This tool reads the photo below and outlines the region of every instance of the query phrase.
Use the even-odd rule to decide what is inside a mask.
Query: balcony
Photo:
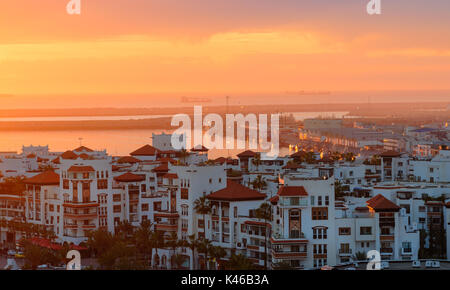
[[[412,255],[412,248],[402,248],[401,250],[401,254],[404,255]]]
[[[380,254],[383,255],[392,255],[393,253],[393,248],[381,248],[380,250]]]
[[[274,233],[272,237],[271,236],[271,241],[273,244],[277,244],[277,243],[281,244],[298,243],[308,243],[308,241],[305,236],[304,233],[300,233],[292,235],[286,236],[282,235],[278,233]]]
[[[97,202],[92,201],[88,202],[80,202],[68,201],[64,201],[63,205],[64,207],[77,208],[97,207],[99,206],[99,203]]]
[[[393,234],[381,234],[380,237],[380,241],[394,241],[395,238]]]
[[[97,218],[97,213],[86,213],[88,214],[82,213],[69,213],[65,212],[64,214],[64,218],[73,219],[83,220],[84,219],[92,219]]]
[[[339,255],[342,256],[348,256],[352,255],[352,249],[339,249]]]
[[[283,259],[302,258],[306,258],[307,254],[306,247],[304,249],[300,249],[296,248],[297,249],[292,249],[291,247],[287,248],[288,247],[284,247],[282,248],[278,248],[272,249],[272,257],[276,259]]]

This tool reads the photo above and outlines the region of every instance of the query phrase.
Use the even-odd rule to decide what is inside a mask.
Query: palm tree
[[[216,266],[218,261],[219,260],[225,257],[227,253],[225,249],[219,246],[212,246],[210,249],[210,256],[215,260]]]
[[[180,254],[176,254],[174,255],[173,255],[171,259],[172,259],[172,267],[176,269],[180,269],[182,265],[186,258],[186,257]]]
[[[148,256],[151,255],[153,249],[152,246],[151,239],[153,232],[151,231],[151,227],[152,225],[150,221],[146,220],[147,221],[142,221],[140,225],[136,230],[134,234],[134,238],[137,251],[138,252],[143,255],[143,258],[146,264],[148,260]],[[151,265],[151,260],[153,259],[150,259],[150,267]]]
[[[134,230],[134,226],[127,220],[125,220],[120,222],[119,222],[115,229],[117,236],[122,239],[126,241],[130,239],[133,235]]]
[[[251,270],[255,268],[253,264],[248,258],[248,257],[242,254],[237,255],[233,254],[230,259],[226,264],[227,271],[228,270]]]
[[[261,190],[267,186],[267,185],[266,181],[262,178],[262,175],[258,175],[251,183],[252,187],[256,190]]]
[[[186,242],[186,246],[191,249],[192,257],[192,267],[195,271],[195,251],[197,247],[198,249],[198,240],[196,239],[195,234],[188,236],[189,240],[187,241]]]
[[[198,251],[204,253],[204,257],[206,269],[207,270],[209,269],[208,260],[208,252],[209,254],[212,246],[212,245],[210,240],[204,238],[199,241],[198,242]]]
[[[172,249],[172,258],[171,256],[172,266],[176,255],[176,250],[181,244],[179,240],[178,241],[178,236],[176,232],[172,232],[169,237],[166,243],[166,245]]]
[[[183,162],[183,164],[186,164],[186,158],[191,154],[184,148],[180,150],[179,155],[179,159],[180,157]]]
[[[260,154],[257,154],[252,160],[252,164],[255,166],[257,171],[258,171],[260,165],[262,164]]]
[[[158,256],[159,258],[158,252],[158,248],[164,248],[165,244],[164,237],[164,233],[160,231],[154,231],[151,236],[151,240],[152,248],[156,249],[155,250],[155,256]]]
[[[264,220],[265,226],[264,224],[265,230],[265,251],[264,266],[267,271],[267,262],[268,254],[267,256],[268,248],[268,237],[270,234],[270,228],[268,225],[272,218],[272,209],[270,204],[266,202],[262,204],[261,204],[259,208],[256,210],[255,214],[256,218]]]
[[[194,201],[194,209],[197,214],[202,214],[203,216],[203,223],[204,235],[206,232],[206,218],[205,220],[206,215],[210,213],[211,211],[211,206],[209,200],[205,197],[207,196],[203,196]]]

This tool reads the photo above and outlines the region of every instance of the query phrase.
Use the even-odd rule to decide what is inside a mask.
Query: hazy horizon
[[[370,16],[366,12],[367,1],[285,0],[227,0],[186,0],[82,1],[82,15],[67,15],[66,8],[67,1],[55,0],[17,0],[0,3],[0,99],[3,108],[25,108],[170,106],[176,105],[177,100],[183,96],[201,96],[218,98],[217,103],[224,104],[225,95],[233,96],[229,104],[253,104],[255,100],[266,104],[270,102],[322,103],[420,101],[422,97],[428,101],[450,101],[450,21],[450,2],[442,0],[419,1],[413,0],[383,1],[382,15]],[[320,96],[293,98],[284,92],[303,91],[349,92]]]

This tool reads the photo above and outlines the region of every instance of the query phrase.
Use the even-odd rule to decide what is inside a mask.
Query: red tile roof
[[[243,201],[260,200],[264,200],[266,197],[266,195],[235,182],[227,179],[227,187],[218,191],[212,193],[206,196],[208,199],[212,200],[235,201]]]
[[[28,159],[32,159],[36,157],[36,155],[32,153],[32,154],[27,155],[26,158]]]
[[[60,157],[63,159],[71,159],[73,160],[78,158],[78,155],[74,153],[75,152],[69,150],[69,151],[64,152]]]
[[[117,163],[121,164],[124,163],[128,163],[132,164],[142,162],[142,161],[132,156],[126,156],[124,157],[120,157],[122,158],[118,159]]]
[[[244,222],[245,224],[259,226],[271,227],[271,224],[269,223],[254,221],[248,221],[248,220]]]
[[[290,155],[291,158],[300,157],[304,157],[306,154],[306,152],[302,150],[299,151],[294,153]]]
[[[72,151],[79,152],[93,152],[95,151],[91,149],[84,146],[81,146],[77,148]]]
[[[380,154],[380,157],[398,157],[402,154],[400,153],[399,152],[390,150],[391,151],[386,151]]]
[[[154,170],[151,171],[156,172],[167,172],[169,170],[168,165],[168,163],[162,163],[162,164],[152,169]]]
[[[174,173],[165,173],[167,174],[163,175],[163,178],[172,179],[178,179],[178,175]]]
[[[376,212],[381,211],[399,211],[400,207],[380,194],[378,194],[378,195],[367,201],[368,207],[369,207],[375,210]]]
[[[282,196],[308,196],[308,194],[303,186],[281,186],[278,191],[277,195]]]
[[[280,196],[276,195],[272,197],[268,200],[273,204],[274,204],[274,205],[278,203],[279,197]]]
[[[60,157],[58,157],[54,159],[53,158],[52,163],[56,164],[60,164]]]
[[[95,172],[95,169],[91,166],[72,166],[67,170],[70,172]]]
[[[46,171],[44,172],[39,174],[32,177],[28,178],[23,181],[27,184],[38,185],[59,185],[60,183],[60,178],[58,174],[53,171]]]
[[[157,154],[158,150],[154,147],[150,145],[146,145],[136,150],[129,154],[132,156],[154,156]]]
[[[238,154],[237,153],[237,157],[241,158],[242,157],[254,157],[258,154],[250,150],[248,150],[243,152],[242,152]]]
[[[197,145],[193,147],[190,151],[197,152],[205,152],[209,151],[209,149],[202,145]]]
[[[124,174],[113,178],[118,182],[137,182],[144,181],[146,176],[134,174],[130,172],[128,172]]]

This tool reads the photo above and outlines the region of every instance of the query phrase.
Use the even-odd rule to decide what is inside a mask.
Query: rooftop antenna
[[[78,138],[80,146],[81,147],[82,146],[82,142],[83,138],[81,137]]]

